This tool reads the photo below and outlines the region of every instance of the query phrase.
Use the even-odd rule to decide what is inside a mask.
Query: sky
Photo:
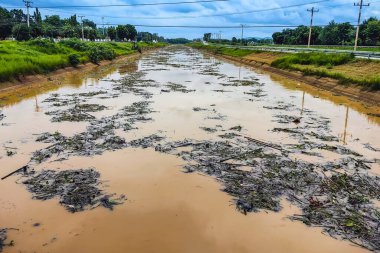
[[[104,17],[104,23],[117,24],[179,26],[237,26],[241,24],[253,26],[270,25],[282,25],[286,26],[309,25],[310,21],[310,12],[306,11],[312,7],[318,8],[319,12],[315,13],[314,24],[319,25],[326,25],[332,20],[339,22],[349,22],[353,24],[357,22],[359,8],[354,6],[354,2],[359,0],[326,0],[322,2],[318,0],[227,0],[227,1],[173,5],[138,6],[128,7],[70,8],[40,9],[42,15],[59,15],[64,18],[74,14],[85,16],[102,27],[102,17]],[[241,38],[241,28],[167,28],[137,27],[137,31],[145,31],[156,33],[167,38],[176,38],[180,37],[191,39],[203,37],[203,33],[220,33],[222,38],[230,39],[234,37]],[[177,2],[185,0],[33,0],[33,7],[44,7],[73,5],[78,6],[117,4],[135,4],[150,3]],[[261,38],[270,37],[275,32],[284,29],[280,27],[255,27],[244,29],[244,37],[252,37]],[[366,19],[372,16],[380,18],[380,0],[368,0],[363,3],[371,3],[370,7],[363,7],[362,19]],[[22,0],[0,0],[0,6],[4,7],[17,6],[23,6]],[[280,7],[308,4],[302,6],[287,8]],[[226,15],[237,12],[251,12],[242,14]]]

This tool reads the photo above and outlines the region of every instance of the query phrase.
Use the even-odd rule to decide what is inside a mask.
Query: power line
[[[319,0],[317,1],[309,2],[305,3],[282,6],[264,9],[260,9],[250,10],[238,12],[223,13],[215,14],[193,15],[183,16],[165,16],[161,17],[143,16],[121,16],[89,15],[85,14],[88,16],[101,17],[103,16],[109,18],[118,18],[123,19],[127,18],[134,19],[151,19],[149,20],[158,19],[156,20],[163,19],[189,19],[207,17],[214,17],[227,16],[240,15],[256,13],[272,11],[300,7],[315,4],[327,2],[336,1],[337,0]],[[60,9],[61,6],[52,6],[48,7],[37,7],[41,9],[49,10],[60,13],[71,13],[69,12],[51,10],[52,9]],[[87,6],[69,6],[72,8],[79,7],[89,7]],[[212,0],[213,2],[220,1],[230,1],[228,0]],[[186,3],[184,2],[174,2],[170,4],[181,3]],[[96,6],[89,6],[92,7],[103,7],[100,5]],[[193,2],[186,2],[189,3],[198,3],[195,1]],[[140,5],[149,5],[147,4],[137,4]],[[210,0],[204,0],[207,1],[212,1]],[[202,2],[201,0],[197,2]],[[11,8],[10,6],[6,8]],[[134,4],[130,5],[131,6]],[[110,6],[112,5],[107,5]]]
[[[193,4],[200,3],[224,2],[229,1],[230,0],[197,0],[195,1],[189,1],[169,2],[148,3],[124,4],[115,4],[95,5],[71,5],[51,6],[40,6],[37,8],[43,9],[50,8],[50,9],[54,8],[58,9],[69,8],[94,8],[115,7],[129,7],[148,6],[169,5]],[[10,6],[10,8],[18,8],[21,6]]]
[[[216,26],[186,25],[148,25],[136,24],[132,24],[133,26],[138,27],[162,28],[199,28],[220,29],[232,29],[241,28],[242,26],[243,25],[223,26]],[[300,26],[301,25],[244,25],[244,28],[296,28]],[[316,25],[314,26],[323,27],[328,26],[328,24],[325,24],[321,25]],[[111,23],[107,25],[113,26],[124,25],[122,24],[111,24]]]

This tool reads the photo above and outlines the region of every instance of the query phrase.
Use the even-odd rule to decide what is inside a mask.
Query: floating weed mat
[[[234,87],[243,86],[262,86],[264,85],[257,80],[260,80],[254,77],[253,77],[251,78],[241,79],[229,78],[228,82],[227,83],[223,83],[220,85],[227,86],[236,86]]]
[[[341,238],[371,250],[380,250],[380,212],[373,202],[380,199],[380,178],[357,168],[357,164],[349,166],[350,161],[338,161],[334,163],[320,164],[314,164],[288,158],[289,151],[272,144],[234,136],[233,141],[202,141],[188,140],[157,145],[156,150],[162,152],[175,154],[189,163],[183,167],[186,173],[197,171],[217,178],[224,186],[224,191],[235,197],[236,208],[244,213],[268,210],[277,212],[281,210],[280,202],[284,197],[302,210],[302,214],[291,216],[291,220],[299,220],[308,225],[320,227],[333,238]],[[182,151],[177,149],[186,146],[192,147],[190,151]],[[249,171],[239,169],[246,166],[251,167]],[[338,168],[344,172],[339,172]]]
[[[123,203],[125,197],[121,196],[116,199],[111,198],[114,195],[106,195],[99,187],[101,183],[99,179],[101,174],[93,169],[79,169],[77,170],[69,170],[61,171],[45,170],[35,174],[30,172],[26,177],[27,179],[22,182],[33,195],[33,198],[39,200],[47,200],[55,198],[59,198],[59,203],[71,212],[78,212],[102,206],[111,210],[117,205]]]
[[[57,107],[61,107],[65,106],[74,105],[85,101],[85,99],[80,98],[77,96],[70,96],[63,98],[59,96],[61,95],[53,93],[55,94],[51,94],[50,97],[42,101],[44,103],[50,103],[51,106]]]
[[[266,97],[268,95],[264,92],[265,91],[259,88],[246,92],[244,92],[244,94],[252,96],[256,98]]]
[[[51,116],[53,116],[51,120],[53,122],[62,122],[64,121],[73,122],[90,121],[96,119],[93,115],[89,114],[89,112],[96,112],[104,110],[107,108],[106,106],[94,104],[76,104],[74,107],[66,110],[59,110],[47,112],[44,114]]]
[[[146,72],[144,72],[140,71],[140,72],[131,73],[127,75],[120,80],[116,81],[115,82],[113,86],[114,91],[117,91],[121,93],[130,93],[139,96],[141,96],[146,99],[151,98],[153,94],[152,93],[147,91],[146,88],[152,88],[157,87],[160,85],[158,83],[153,80],[147,79],[144,78],[146,74]]]
[[[129,145],[125,139],[116,135],[115,132],[116,129],[121,129],[125,131],[136,129],[135,123],[144,123],[152,120],[148,115],[154,112],[150,106],[151,102],[147,101],[142,101],[140,102],[136,102],[123,108],[115,115],[98,119],[91,119],[90,124],[85,131],[74,135],[70,137],[65,136],[58,132],[54,133],[43,133],[35,140],[39,142],[50,143],[51,145],[43,149],[34,152],[31,160],[34,162],[41,163],[52,157],[54,155],[59,156],[63,159],[67,159],[70,155],[83,156],[101,155],[105,151],[118,150],[128,147]]]
[[[186,89],[188,88],[184,85],[171,82],[164,86],[170,89],[170,91],[177,92],[188,93],[196,91],[194,90]]]
[[[7,239],[7,229],[0,229],[0,251],[1,253],[3,249],[6,245],[5,242]]]

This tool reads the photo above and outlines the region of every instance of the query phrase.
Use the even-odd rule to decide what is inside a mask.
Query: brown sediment
[[[269,65],[273,60],[278,57],[275,55],[263,56],[263,60],[258,57],[253,57],[247,56],[242,58],[233,56],[223,55],[218,54],[217,57],[219,57],[236,62],[258,69],[294,80],[321,89],[334,93],[337,93],[359,101],[361,101],[369,104],[380,105],[380,91],[364,91],[361,87],[357,86],[346,86],[338,83],[339,81],[331,78],[323,77],[310,76],[306,76],[302,73],[298,71],[291,71],[275,68]],[[206,49],[201,51],[209,53]]]

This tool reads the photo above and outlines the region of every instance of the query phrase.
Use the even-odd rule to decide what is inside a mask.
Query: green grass
[[[7,41],[0,41],[0,81],[8,81],[25,75],[38,74],[42,74],[69,66],[71,65],[68,59],[69,55],[76,54],[82,64],[91,60],[95,63],[105,59],[110,60],[117,56],[126,55],[135,52],[132,48],[134,44],[127,42],[106,42],[102,43],[88,42],[83,42],[79,40],[68,40],[55,43],[45,39],[39,39],[25,42]],[[142,48],[152,48],[164,46],[166,44],[158,43],[148,43],[144,42],[138,44]]]
[[[359,85],[368,90],[380,90],[380,75],[363,77],[360,78],[348,76],[338,72],[334,71],[333,66],[343,65],[351,62],[358,61],[367,61],[365,60],[355,59],[353,55],[349,54],[337,54],[315,53],[299,53],[297,54],[289,54],[278,59],[272,62],[271,66],[276,68],[300,71],[305,75],[315,75],[321,77],[327,77],[332,78],[338,80],[342,84],[354,84]],[[325,67],[325,69],[318,68],[321,66]]]

